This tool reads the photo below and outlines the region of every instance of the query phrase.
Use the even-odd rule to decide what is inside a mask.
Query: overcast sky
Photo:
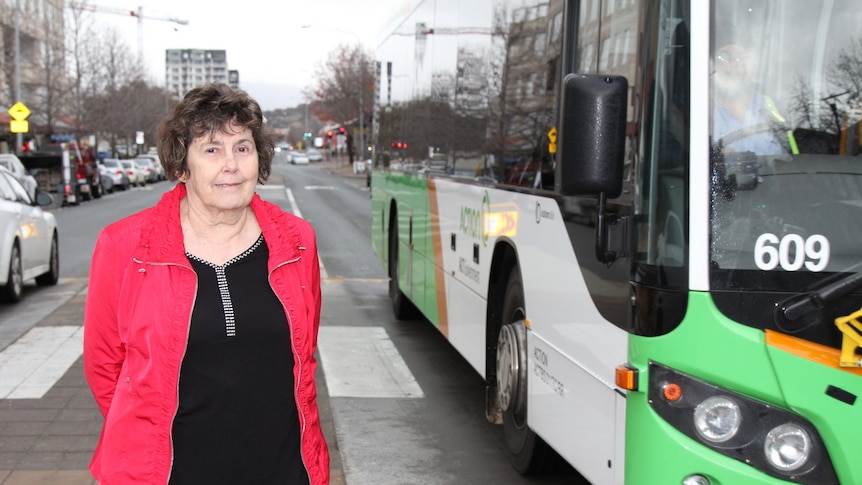
[[[239,72],[241,87],[258,100],[264,110],[291,107],[303,102],[302,91],[308,85],[316,68],[337,45],[361,42],[366,50],[373,54],[380,32],[396,18],[411,10],[418,0],[329,0],[324,2],[313,0],[242,0],[222,3],[209,0],[86,0],[89,4],[106,8],[93,14],[95,23],[115,26],[125,37],[132,53],[138,53],[138,20],[130,15],[108,13],[104,9],[136,11],[141,5],[144,18],[142,22],[142,52],[151,81],[164,87],[164,62],[166,49],[197,49],[226,50],[228,67]],[[168,18],[188,20],[186,27],[163,19]]]

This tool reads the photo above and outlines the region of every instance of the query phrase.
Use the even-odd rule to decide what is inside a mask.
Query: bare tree
[[[359,117],[363,116],[363,127],[369,126],[368,117],[372,109],[372,99],[374,88],[373,58],[358,46],[342,45],[330,53],[329,58],[316,68],[314,76],[315,85],[304,93],[309,104],[309,110],[318,120],[338,122],[346,126],[358,126]],[[352,136],[348,131],[348,152],[351,164],[353,161]]]
[[[45,134],[49,136],[59,130],[64,131],[68,129],[66,124],[58,126],[61,120],[68,114],[65,109],[68,96],[68,91],[66,83],[66,52],[62,41],[64,32],[64,24],[62,16],[54,17],[46,15],[40,19],[39,26],[44,42],[38,56],[39,63],[37,76],[40,81],[39,96],[34,98],[35,102],[33,108],[34,112],[43,114],[43,117],[35,117],[34,123],[43,124],[42,129]]]

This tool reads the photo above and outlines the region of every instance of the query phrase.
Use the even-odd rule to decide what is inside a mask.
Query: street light
[[[359,120],[360,142],[360,161],[364,162],[366,150],[364,132],[364,81],[365,73],[364,58],[364,54],[360,37],[356,32],[349,31],[328,27],[316,27],[312,25],[302,25],[301,28],[306,29],[318,28],[355,36],[359,48],[360,58],[360,78],[359,101]]]

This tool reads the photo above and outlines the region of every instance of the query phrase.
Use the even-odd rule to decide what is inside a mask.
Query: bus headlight
[[[713,396],[704,400],[695,408],[694,415],[695,430],[704,439],[714,443],[723,443],[736,435],[739,430],[742,419],[739,407],[733,400],[725,396]]]
[[[802,485],[838,484],[838,480],[825,446],[815,427],[801,416],[771,404],[717,386],[658,363],[650,361],[648,369],[648,405],[659,417],[696,443],[687,443],[692,446],[702,445],[717,453],[738,461],[779,479]],[[692,478],[702,476],[704,471],[694,467],[686,473]]]
[[[764,443],[764,452],[770,465],[781,471],[794,471],[803,467],[808,460],[812,450],[812,442],[807,432],[802,428],[793,424],[783,424],[772,429],[766,436]]]

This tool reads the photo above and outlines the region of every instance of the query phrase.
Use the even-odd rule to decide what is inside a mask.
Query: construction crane
[[[70,8],[78,10],[102,13],[107,13],[135,17],[137,18],[138,53],[139,59],[143,63],[143,19],[172,22],[181,25],[188,25],[188,20],[171,17],[163,17],[147,15],[143,15],[143,7],[139,6],[136,10],[132,10],[110,7],[96,5],[85,2],[71,2],[67,3]]]

